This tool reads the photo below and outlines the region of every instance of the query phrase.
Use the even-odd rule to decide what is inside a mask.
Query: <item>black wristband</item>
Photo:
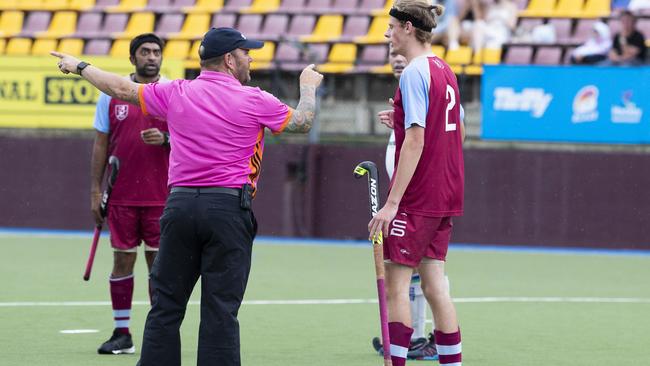
[[[170,146],[170,138],[169,133],[166,132],[162,132],[164,138],[163,141],[163,146]]]
[[[81,61],[77,66],[77,73],[81,76],[82,71],[88,66],[91,64]]]

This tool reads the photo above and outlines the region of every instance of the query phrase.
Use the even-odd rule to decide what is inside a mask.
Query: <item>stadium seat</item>
[[[520,16],[525,17],[553,17],[555,7],[557,0],[530,0],[528,7],[524,11],[520,12]]]
[[[287,37],[290,39],[297,38],[311,34],[313,30],[317,18],[313,15],[297,15],[292,17],[287,33]]]
[[[18,10],[30,11],[39,10],[45,10],[44,7],[43,0],[18,0],[12,3],[16,4],[14,5],[13,9]]]
[[[253,13],[264,14],[273,12],[278,9],[280,4],[280,0],[254,0],[252,4],[248,7],[241,9],[239,13]]]
[[[582,12],[584,4],[584,0],[559,0],[559,1],[553,12],[553,17],[566,18],[570,18],[579,17]]]
[[[302,59],[305,63],[310,64],[314,64],[318,65],[326,62],[328,58],[329,48],[330,48],[328,44],[308,44],[305,50],[302,54]]]
[[[57,42],[56,39],[36,39],[33,43],[31,51],[31,55],[36,56],[48,56],[50,52],[56,50],[57,46]]]
[[[318,71],[326,73],[344,73],[352,71],[354,68],[354,63],[356,59],[357,49],[357,45],[350,43],[335,43],[332,47],[329,53],[328,62],[325,64],[318,66]]]
[[[441,45],[432,45],[431,49],[432,53],[439,57],[439,58],[444,59],[445,57],[445,47]]]
[[[567,47],[565,50],[563,59],[562,63],[565,64],[570,64],[571,54],[575,48],[576,47]]]
[[[562,49],[559,47],[548,47],[544,46],[538,48],[533,60],[533,64],[542,65],[557,65],[561,64]]]
[[[20,33],[22,29],[24,17],[24,13],[21,11],[3,11],[0,15],[0,37],[11,37]]]
[[[163,38],[167,38],[167,35],[171,33],[176,33],[180,32],[183,24],[184,18],[184,14],[172,13],[163,14],[160,19],[156,24],[155,33],[159,36]]]
[[[212,19],[211,27],[227,27],[234,28],[237,20],[237,15],[233,13],[216,13]]]
[[[9,56],[29,56],[32,44],[32,40],[28,38],[12,38],[9,39],[6,47],[5,54]]]
[[[539,18],[522,18],[519,22],[519,29],[524,30],[523,34],[524,33],[532,34],[533,29],[538,26],[543,24],[543,19]]]
[[[358,43],[386,43],[387,41],[384,35],[388,28],[389,16],[377,16],[373,18],[367,34],[361,37],[358,37],[354,40]]]
[[[381,4],[380,3],[379,1],[371,2],[369,3],[377,3],[370,13],[373,15],[388,15],[389,12],[392,6],[393,2],[392,0],[385,0],[382,8],[382,6],[376,6]]]
[[[557,18],[549,19],[549,23],[553,26],[555,30],[557,43],[561,44],[565,44],[570,43],[571,39],[571,33],[572,21],[571,19]]]
[[[611,0],[587,0],[584,8],[580,15],[581,17],[588,18],[596,18],[607,17],[611,15]]]
[[[48,27],[51,17],[51,12],[36,11],[28,13],[24,26],[20,35],[26,37],[33,37],[37,33],[46,31]]]
[[[209,14],[196,13],[188,14],[181,30],[179,33],[172,33],[168,34],[168,38],[173,39],[195,39],[200,38],[209,30],[210,18]]]
[[[0,55],[3,55],[5,51],[6,45],[6,40],[4,38],[0,38]]]
[[[57,50],[59,52],[68,54],[73,55],[82,55],[84,48],[84,42],[82,39],[70,38],[65,38],[67,39],[62,39],[59,43]]]
[[[301,41],[306,42],[314,42],[319,43],[333,41],[337,39],[341,36],[343,25],[343,16],[339,15],[321,15],[312,34],[301,37]]]
[[[223,7],[224,0],[197,0],[195,5],[182,8],[183,11],[187,13],[197,13],[201,14],[210,13],[215,13],[220,11]]]
[[[463,67],[470,64],[472,60],[472,48],[465,46],[461,46],[455,49],[448,50],[446,55],[444,59],[450,66],[450,67],[455,73],[460,74],[462,71]]]
[[[145,33],[153,32],[154,28],[155,16],[152,12],[133,12],[131,16],[125,30],[122,32],[115,33],[113,36],[115,38],[126,38],[130,39],[140,34]]]
[[[237,29],[248,38],[254,39],[260,33],[263,17],[263,15],[259,14],[245,14],[239,16],[238,22]]]
[[[94,10],[103,11],[108,8],[113,7],[119,6],[120,2],[120,0],[97,0],[94,7]]]
[[[182,40],[171,40],[166,43],[163,52],[163,57],[166,58],[179,59],[183,60],[187,58],[189,53],[190,47],[190,41]]]
[[[283,0],[280,5],[276,12],[278,13],[289,14],[293,14],[301,12],[305,4],[305,0]]]
[[[147,5],[147,0],[123,0],[116,6],[109,6],[103,11],[107,12],[124,13],[140,11],[145,9]]]
[[[577,44],[581,44],[585,42],[593,32],[593,26],[596,20],[590,19],[579,19],[577,25],[571,40],[571,43]]]
[[[382,73],[391,72],[389,63],[387,65],[388,46],[381,44],[377,45],[367,45],[363,47],[360,53],[359,61],[355,68],[356,72],[364,73],[365,72]],[[382,69],[386,66],[388,66],[388,71]]]
[[[59,38],[67,36],[74,34],[77,22],[77,12],[71,11],[57,11],[54,15],[47,31],[35,33],[38,38]]]
[[[40,6],[37,10],[49,10],[53,11],[68,10],[68,0],[42,0],[42,4]]]
[[[234,12],[239,12],[241,9],[250,7],[252,0],[228,0],[223,8],[223,11]]]
[[[502,52],[500,48],[493,48],[495,49],[486,48],[474,52],[473,60],[471,65],[466,66],[464,70],[465,74],[470,75],[481,75],[483,72],[483,65],[490,64],[499,64],[501,60],[501,52]]]
[[[330,13],[346,15],[347,16],[351,15],[356,14],[357,10],[357,0],[334,0],[330,8]]]
[[[314,14],[319,15],[324,13],[328,11],[330,6],[330,0],[307,0],[302,9],[301,10],[302,13]]]
[[[70,0],[68,7],[69,10],[82,11],[86,11],[92,9],[95,5],[96,1],[94,0]]]
[[[639,32],[643,34],[646,40],[646,44],[650,39],[650,18],[641,18],[637,20],[637,24],[636,26],[639,31]]]
[[[201,44],[201,40],[197,40],[192,42],[192,45],[188,55],[189,60],[198,60],[200,59],[199,54],[199,49]]]
[[[530,64],[531,62],[533,52],[533,48],[529,46],[510,46],[507,51],[505,56],[504,63],[507,64]]]
[[[170,10],[167,11],[170,12],[177,13],[185,11],[183,9],[195,7],[194,6],[197,0],[172,0],[172,2],[170,5]]]
[[[358,37],[364,36],[368,32],[368,28],[370,23],[370,18],[367,16],[348,16],[345,22],[340,40],[340,41],[345,42],[352,42]]]
[[[81,12],[79,15],[76,32],[72,35],[73,37],[84,38],[88,39],[95,38],[99,36],[101,32],[103,13],[97,12]],[[125,19],[124,26],[126,23],[126,17]],[[112,16],[117,14],[111,14]]]
[[[90,40],[86,43],[83,54],[88,55],[108,55],[111,45],[111,41],[106,39],[93,39],[95,40]]]
[[[123,59],[127,59],[130,55],[129,51],[130,41],[129,39],[116,39],[113,43],[110,49],[109,55],[116,58]]]
[[[251,64],[251,70],[260,70],[267,69],[271,68],[274,55],[275,51],[275,43],[271,42],[265,42],[264,47],[259,49],[250,50],[249,56],[254,60]]]
[[[172,12],[175,10],[172,6],[173,0],[149,0],[146,7],[146,10],[151,12],[160,13]]]
[[[2,0],[4,1],[0,1],[0,11],[5,10],[14,10],[18,9],[17,2],[17,0]]]
[[[264,24],[257,39],[264,40],[270,40],[275,41],[279,40],[281,36],[285,35],[289,21],[288,15],[284,14],[270,14],[265,16]]]

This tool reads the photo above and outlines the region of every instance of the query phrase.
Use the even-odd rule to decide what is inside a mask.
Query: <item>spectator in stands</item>
[[[636,19],[634,15],[631,11],[627,10],[621,13],[620,17],[622,30],[614,36],[613,43],[613,47],[609,53],[609,59],[605,64],[618,65],[640,65],[644,63],[646,55],[645,37],[636,28]]]
[[[641,10],[650,9],[650,0],[630,0],[627,9],[635,12]]]
[[[432,41],[433,44],[438,44],[442,43],[446,45],[448,49],[457,49],[459,46],[460,28],[460,24],[458,16],[458,0],[438,0],[433,2],[444,6],[445,10],[439,21],[437,28]]]
[[[512,34],[516,26],[518,14],[517,6],[513,0],[498,0],[492,5],[490,1],[484,0],[470,0],[470,9],[473,15],[474,20],[465,22],[464,27],[465,32],[471,37],[470,44],[476,50],[487,48],[501,48],[503,44],[509,42]]]
[[[609,28],[604,22],[596,22],[593,26],[593,33],[586,42],[571,52],[571,64],[595,64],[607,60],[610,51],[612,47],[611,33]]]

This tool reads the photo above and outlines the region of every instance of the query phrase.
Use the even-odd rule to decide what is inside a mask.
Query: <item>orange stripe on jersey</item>
[[[140,106],[141,109],[144,115],[148,115],[148,113],[146,109],[146,106],[144,98],[144,85],[140,85],[138,88],[138,98]]]
[[[260,128],[256,141],[253,154],[250,159],[249,164],[250,172],[249,177],[249,181],[253,187],[252,195],[255,196],[257,187],[256,188],[256,183],[261,171],[261,165],[263,152],[261,143],[264,136],[264,128]]]
[[[277,131],[273,132],[273,135],[277,135],[283,132],[283,131],[286,127],[292,116],[294,111],[292,108],[289,108],[288,111],[287,116],[286,116],[284,121],[280,127]]]

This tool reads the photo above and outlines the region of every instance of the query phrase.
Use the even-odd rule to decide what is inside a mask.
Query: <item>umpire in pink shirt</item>
[[[197,365],[241,365],[237,314],[244,295],[250,269],[252,245],[256,232],[256,222],[250,207],[260,172],[266,127],[275,134],[285,131],[305,133],[310,130],[315,115],[315,92],[323,77],[310,65],[300,74],[300,101],[295,109],[289,107],[267,92],[245,85],[250,79],[250,49],[262,48],[263,42],[249,40],[237,30],[230,28],[213,28],[205,34],[199,50],[201,73],[197,79],[140,85],[115,74],[106,72],[68,55],[52,52],[59,59],[58,66],[61,72],[79,74],[107,95],[138,105],[145,114],[168,120],[171,146],[169,180],[171,191],[161,218],[160,249],[152,269],[153,304],[146,321],[140,362],[141,366],[181,365],[179,329],[195,283],[201,276],[201,321],[199,335]]]

